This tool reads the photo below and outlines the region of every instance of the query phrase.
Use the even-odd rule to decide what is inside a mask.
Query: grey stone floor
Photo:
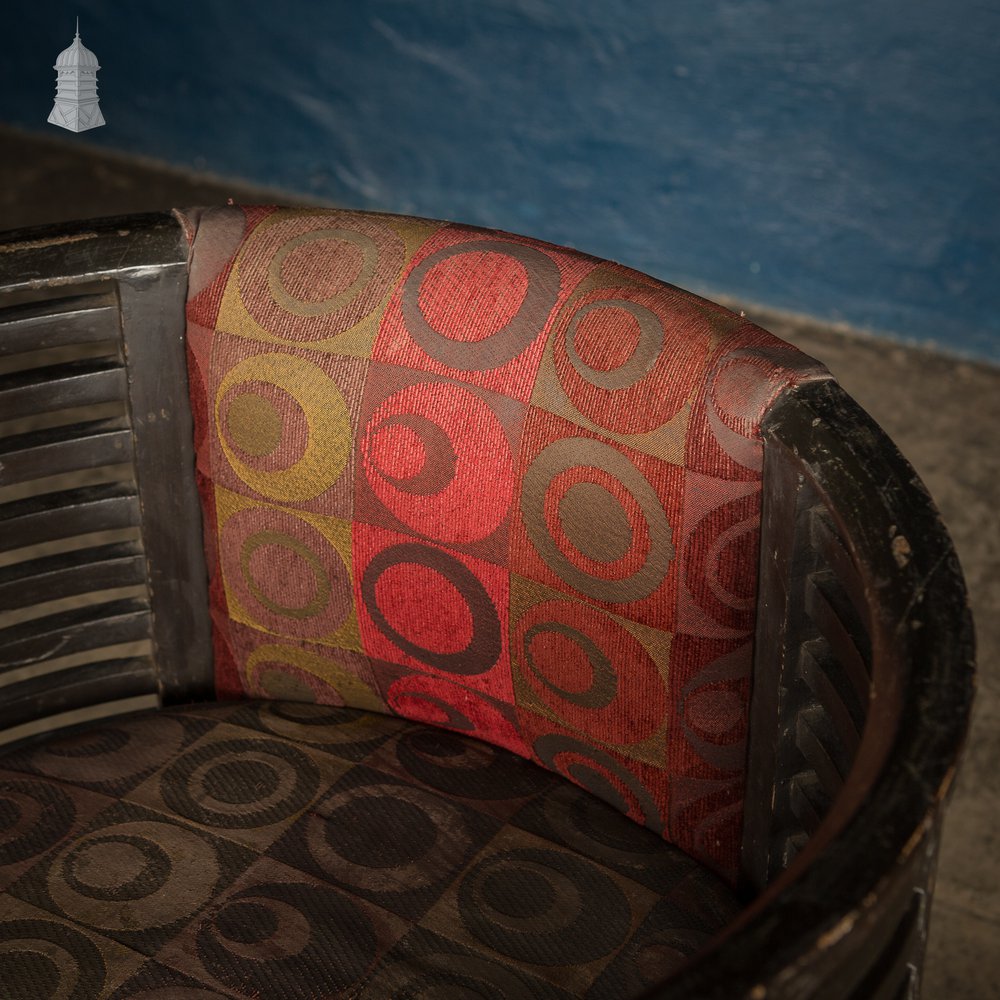
[[[1000,996],[1000,838],[995,827],[1000,816],[1000,369],[900,345],[808,320],[747,306],[746,311],[764,326],[825,362],[850,393],[879,421],[924,479],[952,534],[966,575],[978,634],[979,688],[971,739],[946,822],[933,911],[923,994],[927,1000],[984,1000]],[[190,176],[150,163],[93,151],[75,138],[31,136],[0,126],[0,230],[48,222],[225,201],[297,201],[293,195],[217,179]]]

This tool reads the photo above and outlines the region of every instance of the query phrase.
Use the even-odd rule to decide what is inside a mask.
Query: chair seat
[[[650,982],[661,981],[735,916],[740,904],[726,885],[677,849],[565,780],[497,747],[391,716],[300,703],[260,701],[194,705],[123,717],[0,757],[0,972],[5,998],[59,998],[352,997],[624,998],[638,996]]]

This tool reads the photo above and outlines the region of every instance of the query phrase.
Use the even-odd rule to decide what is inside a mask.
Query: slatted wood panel
[[[69,346],[77,356],[82,356],[81,346],[88,343],[107,344],[109,331],[117,331],[119,312],[114,295],[75,294],[69,293],[14,305],[8,305],[0,316],[0,358],[30,359],[33,353]]]
[[[93,289],[41,288],[35,300],[6,305],[0,296],[0,744],[46,730],[59,722],[80,721],[158,702],[152,651],[152,627],[136,478],[117,286],[107,282]]]
[[[161,214],[97,220],[0,235],[0,744],[116,712],[212,695],[212,668],[205,569],[187,393],[184,332],[187,245],[177,220]]]

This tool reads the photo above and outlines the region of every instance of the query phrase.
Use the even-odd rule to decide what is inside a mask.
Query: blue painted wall
[[[525,232],[623,261],[671,281],[936,344],[967,355],[1000,360],[1000,3],[979,0],[295,0],[264,4],[238,0],[191,2],[40,1],[5,10],[7,37],[0,77],[0,120],[56,133],[46,122],[54,86],[53,57],[71,41],[74,15],[80,14],[82,38],[101,59],[100,86],[107,127],[72,138],[310,194],[342,204],[460,219]]]

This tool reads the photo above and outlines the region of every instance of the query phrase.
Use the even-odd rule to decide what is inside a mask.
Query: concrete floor
[[[933,910],[923,993],[926,1000],[985,1000],[1000,996],[1000,841],[996,828],[1000,808],[1000,369],[871,338],[804,319],[744,306],[751,318],[825,362],[844,386],[885,428],[925,481],[952,533],[967,579],[978,634],[979,692],[967,757],[947,816]],[[227,200],[295,202],[295,196],[216,179],[192,177],[154,164],[89,150],[84,140],[40,137],[0,128],[0,230],[63,220],[170,208],[174,205],[217,203]]]

